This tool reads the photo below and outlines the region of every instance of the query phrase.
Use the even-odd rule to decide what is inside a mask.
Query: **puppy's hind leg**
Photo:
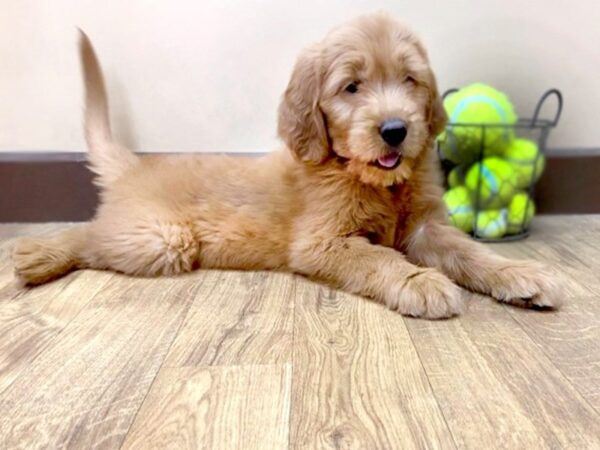
[[[81,250],[86,243],[87,225],[81,225],[66,230],[52,237],[36,238],[21,238],[16,241],[13,251],[13,258],[16,276],[24,285],[39,285],[57,278],[73,270],[86,267],[80,256]]]
[[[97,220],[90,224],[89,238],[92,245],[86,246],[82,253],[88,266],[94,268],[111,270],[129,275],[149,277],[163,275],[175,275],[191,271],[198,267],[200,243],[195,233],[193,223],[169,213],[156,211],[148,217],[135,216],[113,210],[110,214],[104,213]]]

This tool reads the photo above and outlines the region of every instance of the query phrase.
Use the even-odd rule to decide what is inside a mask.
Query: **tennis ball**
[[[483,156],[498,155],[511,143],[515,134],[510,126],[516,123],[517,119],[513,106],[506,95],[490,86],[480,83],[475,83],[447,96],[444,101],[444,106],[449,118],[449,125],[440,137],[440,152],[442,157],[458,164],[474,162],[483,151]]]
[[[494,210],[482,211],[477,214],[475,235],[479,237],[490,239],[499,238],[505,235],[507,230],[507,226],[506,209],[502,210]]]
[[[469,192],[464,186],[459,186],[449,190],[444,194],[443,199],[447,207],[449,222],[454,226],[468,233],[473,230],[474,213]]]
[[[468,167],[460,165],[455,167],[448,173],[448,184],[451,189],[458,186],[464,185],[465,181],[465,177],[467,172]]]
[[[535,142],[525,139],[515,139],[507,149],[504,154],[504,159],[510,163],[513,167],[516,179],[516,186],[519,188],[524,188],[538,180],[544,169],[545,161],[543,154],[541,154]]]
[[[528,228],[535,213],[535,205],[526,192],[519,192],[513,196],[507,210],[507,230],[509,234],[515,234],[524,231]]]
[[[478,159],[482,151],[476,143],[480,137],[474,127],[454,127],[450,124],[438,137],[439,151],[441,159],[450,161],[456,164],[468,165]]]
[[[477,138],[473,133],[471,128],[458,131],[461,138],[458,138],[453,127],[450,124],[438,137],[440,158],[443,160],[447,160],[452,162],[455,164],[469,164],[478,159],[479,152],[475,150],[474,145],[466,145],[467,142],[474,142]]]
[[[504,160],[497,157],[490,157],[473,165],[467,173],[465,183],[471,194],[476,209],[497,209],[508,204],[515,190],[515,180],[512,166]]]

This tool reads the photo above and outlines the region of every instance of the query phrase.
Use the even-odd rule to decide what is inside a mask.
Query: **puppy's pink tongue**
[[[396,153],[390,153],[386,155],[377,159],[378,163],[382,166],[387,168],[391,168],[392,167],[397,163],[400,156]]]

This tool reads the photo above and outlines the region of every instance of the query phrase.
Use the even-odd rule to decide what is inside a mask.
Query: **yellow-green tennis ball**
[[[443,199],[448,210],[448,214],[449,222],[454,226],[468,233],[472,231],[473,227],[474,215],[469,191],[463,186],[459,186],[449,190],[444,194]]]
[[[492,87],[481,83],[475,83],[447,96],[443,103],[449,118],[449,124],[440,141],[440,149],[443,157],[458,164],[473,162],[483,152],[483,156],[497,155],[503,152],[510,144],[514,138],[514,132],[510,126],[516,123],[517,117],[512,104],[506,95]]]
[[[454,127],[450,125],[438,136],[438,140],[441,158],[452,162],[456,164],[469,165],[480,157],[481,151],[477,143],[480,137],[478,130],[472,127]]]
[[[509,234],[515,234],[524,231],[528,228],[535,213],[535,205],[533,201],[525,192],[519,192],[513,196],[507,210],[507,230]]]
[[[538,147],[535,142],[525,139],[515,139],[507,149],[504,154],[504,158],[512,165],[515,173],[516,183],[517,188],[525,188],[539,179],[545,167],[545,160],[543,154],[540,153]]]
[[[499,238],[505,235],[507,231],[507,227],[506,210],[489,210],[487,211],[482,211],[477,214],[475,234],[479,237],[490,239]]]
[[[460,165],[455,167],[448,173],[448,184],[451,189],[455,187],[464,185],[467,171],[468,167]]]
[[[468,141],[465,137],[469,130],[463,130],[459,132],[462,138],[459,142],[451,126],[450,126],[438,136],[438,140],[441,159],[450,161],[456,164],[469,164],[475,161],[478,157],[478,152],[474,151],[473,146],[463,144]],[[472,140],[477,139],[474,136]]]
[[[466,186],[470,191],[473,202],[476,209],[497,209],[507,205],[515,192],[515,182],[513,169],[511,165],[502,159],[497,157],[490,157],[473,165],[467,173],[465,182]]]

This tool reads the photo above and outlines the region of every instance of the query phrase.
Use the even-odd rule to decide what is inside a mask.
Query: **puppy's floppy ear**
[[[329,143],[324,116],[319,107],[319,100],[323,75],[322,57],[318,46],[313,46],[304,50],[299,57],[293,70],[292,75],[279,107],[278,128],[279,135],[298,159],[309,163],[318,164],[326,158],[329,152]]]
[[[431,134],[435,137],[443,131],[448,121],[448,117],[444,108],[442,99],[439,92],[434,74],[430,70],[430,84],[429,89],[430,93],[429,114],[429,126]]]

